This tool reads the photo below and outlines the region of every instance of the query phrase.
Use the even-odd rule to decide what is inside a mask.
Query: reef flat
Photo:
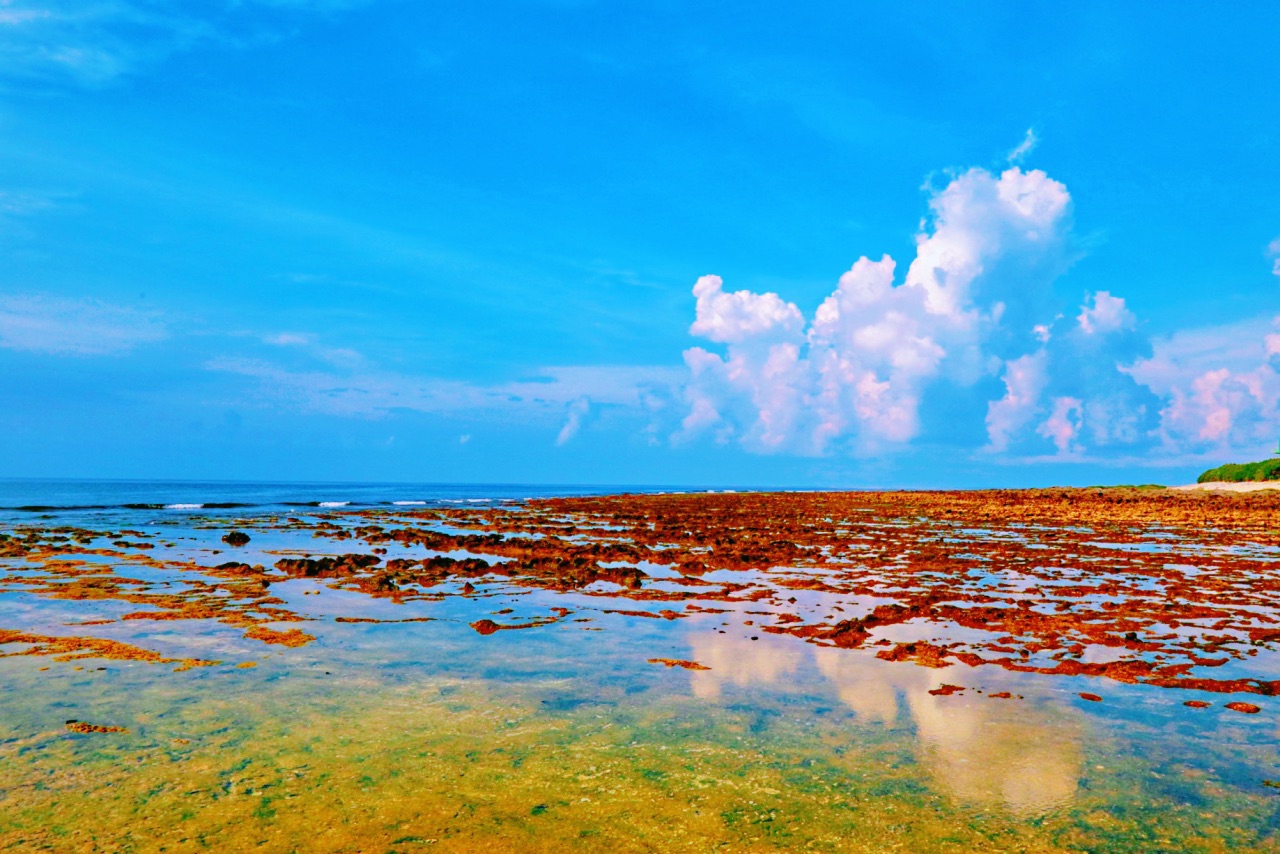
[[[285,851],[580,850],[1203,850],[1279,848],[1280,566],[1279,494],[1063,488],[1058,491],[642,494],[355,509],[134,508],[123,512],[11,514],[0,534],[0,847],[16,850],[187,850],[231,846]]]

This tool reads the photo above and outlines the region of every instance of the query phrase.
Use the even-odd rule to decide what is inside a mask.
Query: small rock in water
[[[104,726],[91,724],[72,719],[67,721],[65,725],[67,730],[72,732],[84,734],[97,733],[123,733],[128,732],[127,728],[116,726]]]
[[[711,668],[698,662],[694,661],[663,658],[652,658],[647,660],[650,663],[661,664],[669,668],[678,667],[690,670],[699,670],[703,671],[710,670]]]
[[[250,537],[243,532],[234,530],[222,536],[221,540],[232,546],[242,546],[250,542]]]
[[[1247,714],[1255,714],[1261,712],[1261,707],[1250,703],[1242,702],[1237,701],[1225,704],[1227,709]]]

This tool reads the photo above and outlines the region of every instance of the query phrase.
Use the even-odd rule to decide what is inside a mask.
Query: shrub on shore
[[[1248,463],[1229,463],[1206,471],[1197,478],[1197,483],[1216,482],[1259,482],[1280,480],[1280,458]]]

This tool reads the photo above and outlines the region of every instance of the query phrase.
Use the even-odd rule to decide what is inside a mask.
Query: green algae
[[[207,674],[170,674],[158,681],[140,664],[89,676],[68,669],[40,672],[31,659],[6,662],[0,672],[7,710],[0,728],[0,762],[7,772],[0,793],[0,847],[25,850],[146,851],[260,848],[273,851],[468,850],[774,850],[1212,850],[1272,848],[1277,796],[1264,786],[1238,787],[1214,775],[1203,760],[1266,761],[1245,732],[1224,751],[1194,736],[1156,756],[1136,740],[1045,694],[1018,703],[979,696],[933,698],[919,684],[889,681],[896,707],[847,704],[835,690],[791,676],[789,685],[725,678],[709,698],[705,673],[671,674],[636,692],[601,684],[597,665],[570,679],[510,681],[398,674],[393,678],[349,661],[333,663],[327,680],[282,658],[250,671],[223,671],[213,692]],[[76,735],[62,729],[62,716],[128,725],[129,733]],[[597,691],[600,702],[563,707],[549,698]],[[892,667],[869,662],[866,677]]]

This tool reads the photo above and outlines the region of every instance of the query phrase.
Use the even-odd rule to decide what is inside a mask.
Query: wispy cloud
[[[557,437],[556,442],[558,446],[565,445],[575,437],[581,428],[585,420],[591,412],[590,401],[585,398],[578,398],[569,405],[567,418]]]
[[[60,198],[64,198],[67,194],[57,194],[45,192],[23,191],[8,189],[0,189],[0,215],[23,216],[50,210],[56,207]]]
[[[201,4],[197,12],[163,0],[0,0],[0,76],[15,79],[65,79],[97,87],[203,42],[250,43],[272,37],[270,27],[249,20],[252,8],[304,13],[327,13],[362,4],[367,0],[262,0]]]
[[[1007,154],[1007,161],[1011,164],[1018,164],[1022,163],[1026,156],[1035,148],[1039,141],[1038,137],[1033,128],[1028,128],[1022,141],[1013,149]]]
[[[600,409],[618,409],[642,417],[649,411],[653,395],[671,396],[684,375],[675,367],[618,366],[564,366],[544,368],[520,380],[488,384],[380,370],[364,362],[344,368],[337,366],[314,370],[296,370],[268,360],[227,356],[206,361],[207,370],[238,375],[254,382],[238,397],[262,407],[345,417],[380,419],[404,412],[509,418],[548,425],[561,424],[555,442],[564,445],[581,431]]]
[[[302,346],[307,346],[313,344],[315,340],[315,336],[310,334],[282,332],[281,333],[271,334],[263,336],[263,342],[270,345],[283,347]]]
[[[88,356],[124,353],[141,344],[157,341],[167,337],[167,331],[155,315],[94,300],[74,300],[36,294],[0,296],[0,348],[59,355]]]

